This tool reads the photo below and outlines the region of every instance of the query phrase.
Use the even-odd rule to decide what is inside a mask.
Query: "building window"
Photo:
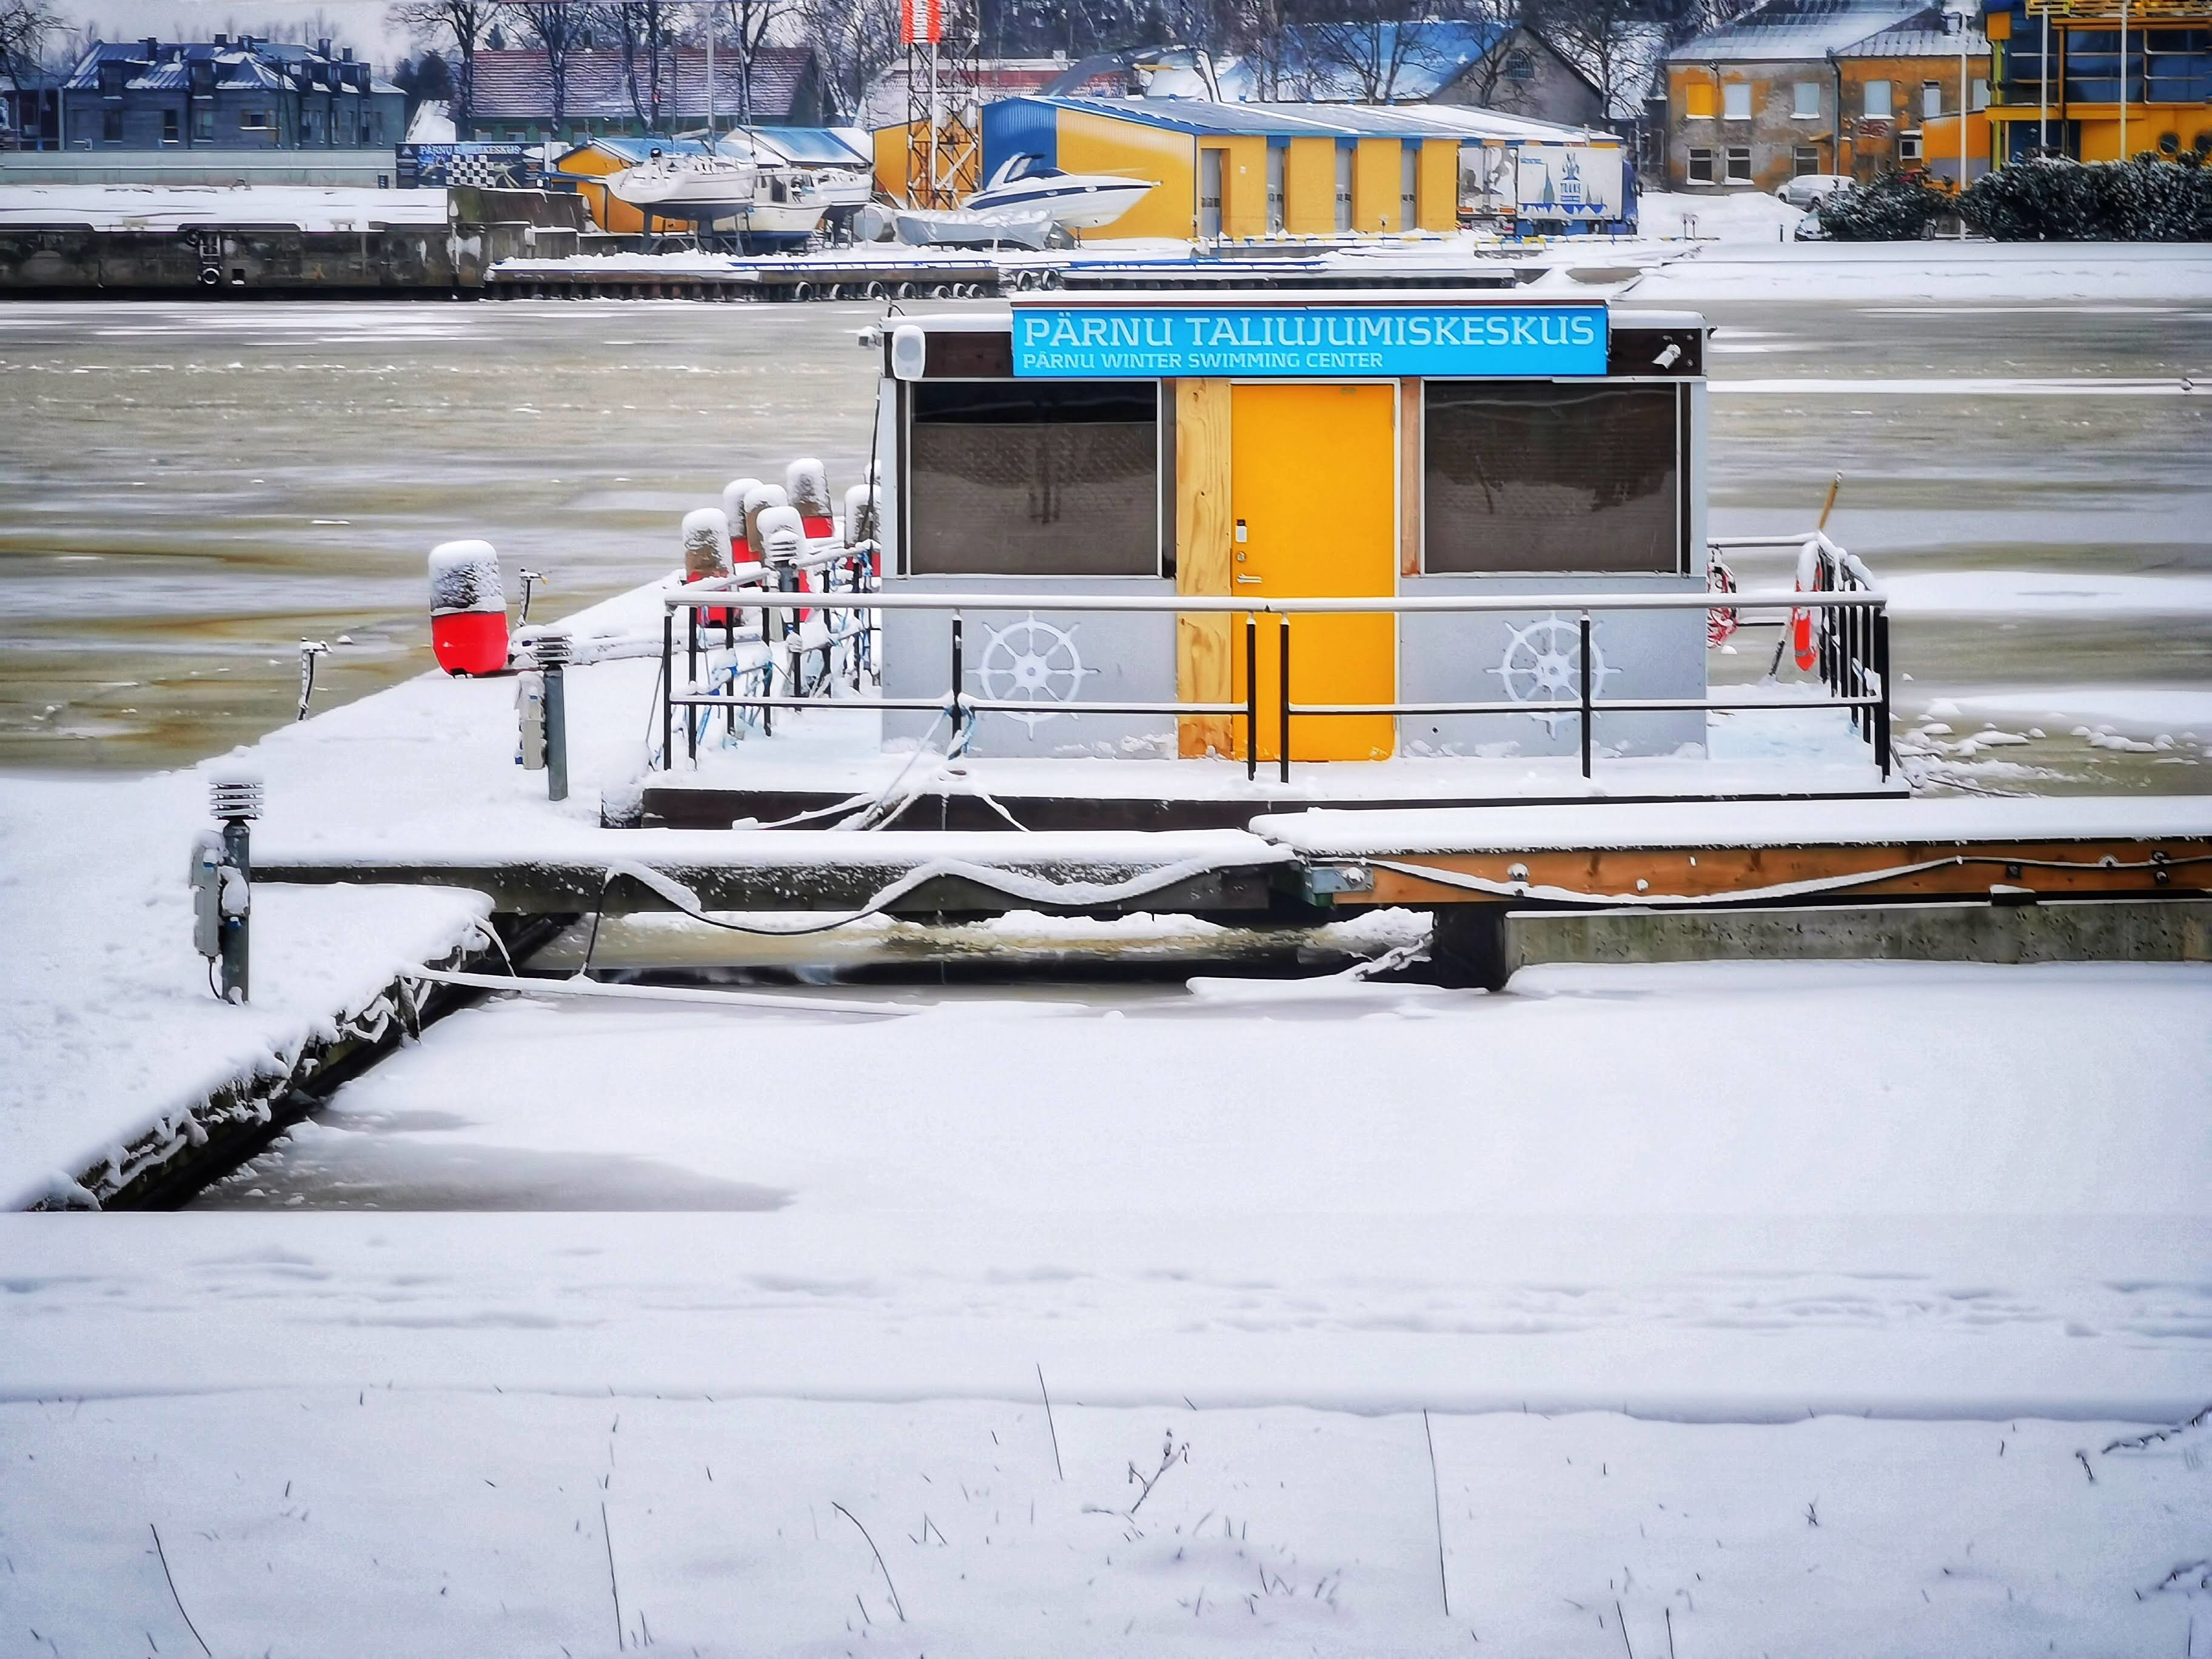
[[[1748,146],[1731,146],[1726,149],[1726,183],[1748,183],[1752,181],[1752,152]]]
[[[1684,87],[1686,119],[1711,119],[1716,115],[1715,88],[1711,82],[1702,80],[1686,81]]]
[[[1921,112],[1923,118],[1940,117],[1943,112],[1942,84],[1939,81],[1923,81],[1922,87]]]
[[[200,106],[192,110],[191,131],[195,142],[211,142],[215,136],[215,112],[212,106]]]
[[[1818,119],[1820,114],[1820,87],[1815,81],[1794,82],[1792,117],[1797,119]]]
[[[1676,572],[1680,567],[1677,389],[1670,386],[1604,386],[1431,380],[1424,383],[1425,565],[1431,573],[1555,572]]]
[[[1817,146],[1796,146],[1793,151],[1793,177],[1803,177],[1816,174],[1821,171],[1820,153]]]
[[[161,142],[167,145],[179,143],[180,129],[179,112],[173,110],[164,110],[162,113],[162,127]]]
[[[1893,114],[1892,82],[1887,80],[1869,80],[1864,83],[1863,100],[1863,114],[1865,119],[1885,121],[1890,119]]]
[[[1917,131],[1899,132],[1898,142],[1898,155],[1900,161],[1917,162],[1922,159],[1922,134]]]
[[[1104,575],[1152,576],[1159,574],[1159,392],[1155,382],[922,381],[914,385],[908,483],[911,533],[907,568],[915,574]]]
[[[108,143],[121,143],[124,135],[123,112],[118,109],[103,110],[101,116],[102,141]]]
[[[1981,111],[1988,108],[1990,102],[1990,86],[1986,78],[1977,77],[1972,81],[1970,108],[1975,111]]]
[[[1533,54],[1526,49],[1516,49],[1506,56],[1502,71],[1504,78],[1517,82],[1528,82],[1534,78],[1534,62]]]
[[[1730,120],[1747,120],[1751,118],[1751,88],[1748,82],[1739,82],[1727,83],[1723,87],[1724,118]]]
[[[267,130],[267,117],[265,112],[255,109],[242,109],[239,116],[239,125],[241,131],[257,131]]]
[[[1692,148],[1688,152],[1687,179],[1690,183],[1711,184],[1714,182],[1713,152],[1710,148]]]

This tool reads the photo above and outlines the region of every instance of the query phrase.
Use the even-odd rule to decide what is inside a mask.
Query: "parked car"
[[[1802,210],[1814,210],[1822,199],[1837,191],[1852,187],[1856,180],[1846,176],[1811,173],[1793,178],[1778,188],[1776,195],[1790,205]]]

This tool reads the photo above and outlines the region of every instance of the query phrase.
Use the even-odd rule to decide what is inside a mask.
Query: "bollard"
[[[536,655],[544,676],[544,725],[549,801],[563,801],[568,795],[568,757],[566,750],[565,668],[572,654],[573,641],[566,633],[549,632],[538,636]]]
[[[210,785],[211,811],[222,825],[219,839],[206,837],[194,855],[193,882],[196,890],[197,933],[200,951],[218,964],[219,998],[228,1003],[248,1001],[251,891],[250,823],[261,814],[262,784],[249,776],[217,778]]]

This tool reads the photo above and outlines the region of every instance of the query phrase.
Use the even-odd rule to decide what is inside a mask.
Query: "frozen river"
[[[0,320],[0,767],[157,766],[218,752],[290,717],[301,637],[353,641],[324,662],[318,702],[352,697],[428,666],[422,558],[437,540],[479,534],[549,580],[555,612],[637,583],[675,562],[677,518],[734,476],[818,453],[842,489],[866,463],[873,364],[853,343],[873,307],[601,303],[10,306]],[[2181,376],[2212,374],[2211,310],[2186,305],[1876,305],[1807,300],[1716,302],[1715,532],[1796,528],[1812,520],[1832,473],[1846,475],[1833,528],[1897,588],[1900,711],[1910,732],[1935,704],[1923,779],[2004,789],[2203,788],[2202,744],[2212,732],[2212,401],[2179,393]],[[1990,719],[2021,742],[1956,749]]]

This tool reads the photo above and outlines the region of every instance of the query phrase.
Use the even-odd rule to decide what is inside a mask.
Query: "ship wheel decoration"
[[[1580,696],[1579,624],[1553,615],[1512,631],[1498,666],[1488,671],[1500,678],[1506,697],[1516,702],[1578,702]],[[1612,672],[1592,632],[1591,691],[1597,697]],[[1531,711],[1531,718],[1543,721],[1548,732],[1556,731],[1559,720],[1577,718],[1572,709],[1556,713]]]
[[[1000,629],[991,630],[975,674],[982,696],[988,700],[1056,704],[1073,702],[1085,677],[1096,671],[1085,668],[1072,631],[1040,621],[1031,613]],[[1005,712],[1032,730],[1060,712],[1055,707],[1034,714]]]

